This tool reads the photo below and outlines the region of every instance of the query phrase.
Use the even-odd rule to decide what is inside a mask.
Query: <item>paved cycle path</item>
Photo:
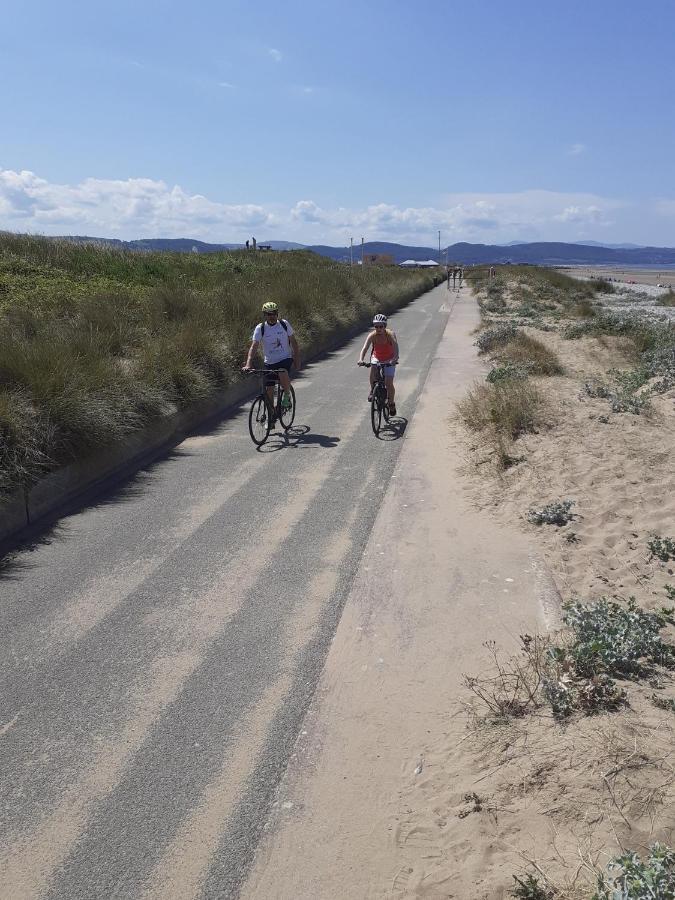
[[[464,798],[457,782],[474,783],[470,759],[460,748],[467,734],[460,700],[469,696],[462,686],[463,673],[478,673],[490,660],[483,643],[493,639],[503,648],[516,648],[520,633],[543,631],[557,619],[558,599],[553,583],[519,531],[498,526],[487,513],[476,511],[467,495],[457,429],[450,420],[454,404],[485,371],[472,346],[479,313],[468,291],[462,291],[437,349],[409,431],[369,539],[311,705],[283,779],[242,900],[332,900],[339,898],[487,897],[479,886],[490,863],[490,836],[479,846],[468,844],[456,806]]]
[[[367,416],[367,373],[354,365],[364,336],[307,368],[295,383],[299,407],[294,434],[287,441],[275,436],[258,453],[247,435],[247,408],[212,430],[193,435],[162,460],[140,473],[126,488],[69,517],[0,575],[0,883],[3,897],[67,899],[237,897],[294,746],[401,449],[415,429],[417,399],[447,321],[453,294],[441,285],[392,318],[402,349],[398,380],[399,432],[376,441]]]

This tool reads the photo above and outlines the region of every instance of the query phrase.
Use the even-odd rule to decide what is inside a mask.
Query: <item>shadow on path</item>
[[[408,424],[408,420],[402,416],[390,417],[389,422],[382,428],[377,436],[379,440],[386,441],[394,441],[400,439],[404,434]]]
[[[311,433],[309,425],[296,425],[284,432],[273,431],[266,443],[256,449],[261,453],[268,453],[288,449],[295,449],[316,446],[324,448],[335,448],[340,441],[340,437],[314,433]]]

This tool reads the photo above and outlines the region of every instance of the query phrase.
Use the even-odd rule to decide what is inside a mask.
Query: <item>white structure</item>
[[[436,261],[432,260],[421,261],[417,260],[413,260],[409,259],[399,263],[399,267],[411,268],[422,267],[435,267],[439,265]]]

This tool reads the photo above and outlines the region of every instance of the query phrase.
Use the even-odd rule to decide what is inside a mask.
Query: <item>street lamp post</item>
[[[439,265],[441,262],[441,232],[439,228],[438,233],[438,251]]]
[[[350,267],[353,267],[353,237],[351,237],[350,240]]]

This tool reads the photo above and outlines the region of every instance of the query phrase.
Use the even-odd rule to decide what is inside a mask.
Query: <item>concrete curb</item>
[[[247,379],[232,385],[210,400],[176,412],[131,435],[122,442],[50,473],[27,490],[18,490],[0,505],[0,555],[34,537],[62,516],[83,507],[181,442],[193,430],[226,415],[257,392],[257,382]],[[334,331],[330,336],[307,347],[304,354],[305,361],[310,362],[342,346],[362,331],[370,322],[370,314],[351,326]]]

